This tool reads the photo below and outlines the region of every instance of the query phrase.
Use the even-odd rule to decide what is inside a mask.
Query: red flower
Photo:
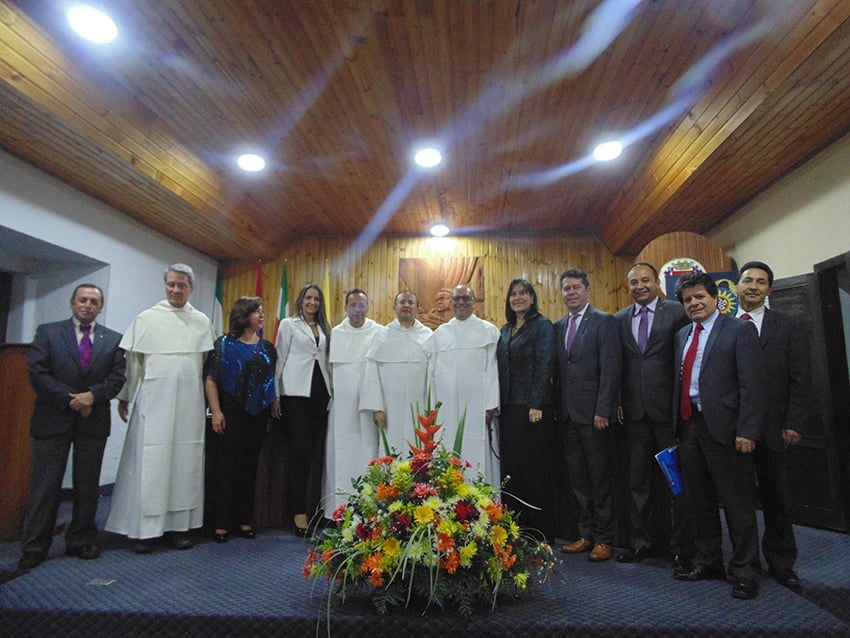
[[[338,523],[342,522],[344,519],[345,512],[347,504],[343,503],[335,509],[332,515],[332,520]]]
[[[355,533],[358,538],[362,540],[367,540],[371,539],[372,533],[370,529],[365,525],[361,521],[357,526]]]
[[[455,505],[455,512],[457,517],[462,523],[478,517],[478,510],[474,505],[463,501],[458,501]]]

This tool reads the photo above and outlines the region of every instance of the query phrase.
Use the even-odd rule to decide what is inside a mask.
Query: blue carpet
[[[281,530],[260,530],[256,540],[234,539],[222,546],[203,539],[190,551],[175,551],[162,544],[152,555],[134,555],[126,538],[102,532],[103,557],[92,562],[63,556],[64,542],[57,535],[48,561],[25,575],[13,575],[20,549],[14,544],[0,544],[0,565],[5,581],[0,587],[0,630],[3,636],[203,636],[309,636],[326,635],[327,583],[305,580],[300,573],[309,544]],[[474,636],[721,636],[850,636],[850,535],[796,527],[800,549],[798,571],[805,589],[799,595],[763,577],[759,597],[751,601],[732,600],[729,585],[719,581],[684,583],[673,580],[667,560],[651,559],[638,564],[590,563],[584,555],[562,555],[556,580],[538,589],[533,597],[504,605],[470,619],[432,609],[426,617],[408,609],[380,617],[365,596],[333,608],[331,634],[341,636],[379,636],[409,633],[444,638],[449,631]],[[104,498],[100,510],[108,510],[108,498]]]

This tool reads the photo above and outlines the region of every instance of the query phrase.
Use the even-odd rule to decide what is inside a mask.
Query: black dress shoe
[[[758,594],[758,583],[753,580],[748,580],[736,579],[733,586],[732,592],[732,596],[737,599],[747,600],[755,598]]]
[[[224,533],[214,533],[213,538],[215,543],[223,544],[228,541],[228,533],[226,532]]]
[[[101,551],[99,547],[91,543],[76,547],[70,547],[66,548],[66,555],[71,556],[75,556],[86,560],[90,560],[99,558],[101,554]]]
[[[642,546],[635,549],[629,549],[616,557],[616,561],[622,563],[630,563],[639,562],[650,556],[650,548],[646,546]]]
[[[783,586],[794,590],[798,590],[802,587],[801,582],[797,574],[792,570],[782,571],[778,571],[771,569],[770,572],[770,576],[779,584]]]
[[[690,572],[693,568],[691,557],[681,554],[673,554],[671,558],[672,565],[675,573],[682,572]]]
[[[256,535],[253,529],[245,530],[240,528],[239,535],[241,538],[250,539],[255,539]]]
[[[304,528],[296,526],[294,528],[294,533],[296,536],[304,538],[308,535],[308,528]]]
[[[175,549],[180,550],[184,550],[192,548],[194,544],[188,532],[174,532],[171,536],[171,546]]]
[[[700,566],[695,566],[689,571],[682,571],[674,572],[674,578],[681,581],[694,582],[704,580],[726,580],[726,573],[721,563],[716,565]]]
[[[151,553],[154,549],[154,539],[140,539],[135,542],[133,549],[134,553],[139,554],[147,554]]]
[[[24,552],[18,562],[18,570],[23,571],[28,571],[38,566],[45,560],[46,556],[44,553],[31,551],[27,552]]]

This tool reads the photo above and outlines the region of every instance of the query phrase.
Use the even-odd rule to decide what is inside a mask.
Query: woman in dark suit
[[[214,490],[212,520],[215,527],[214,540],[222,544],[227,541],[229,531],[238,525],[240,537],[254,539],[253,513],[258,460],[270,417],[277,417],[281,414],[274,377],[277,354],[273,345],[260,337],[264,317],[262,299],[258,297],[242,297],[236,301],[230,313],[229,333],[216,340],[213,351],[207,360],[205,372],[205,388],[212,415],[211,465],[208,469]]]
[[[328,416],[328,405],[332,388],[328,368],[328,357],[331,329],[326,317],[324,296],[317,284],[307,284],[301,291],[296,301],[296,313],[280,322],[276,343],[278,358],[276,375],[279,393],[282,397],[282,412],[284,416],[284,430],[289,452],[287,479],[287,502],[292,513],[295,533],[301,537],[307,534],[309,519],[307,514],[316,511],[319,489],[311,489],[310,474],[322,471]]]
[[[510,284],[505,307],[507,323],[502,327],[497,352],[501,399],[499,423],[500,441],[500,458],[502,479],[511,478],[505,487],[506,500],[519,514],[519,523],[524,527],[536,530],[548,539],[554,538],[553,491],[553,478],[549,470],[551,466],[549,457],[554,446],[552,378],[554,367],[554,329],[551,321],[539,313],[536,293],[532,284],[524,279],[515,279]],[[532,509],[517,500],[511,499],[511,495],[540,509]]]

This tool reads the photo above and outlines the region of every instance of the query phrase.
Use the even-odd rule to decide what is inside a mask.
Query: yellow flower
[[[507,539],[507,533],[505,529],[496,525],[492,530],[491,534],[490,539],[494,547],[502,547],[505,543]]]
[[[478,548],[477,548],[476,542],[472,541],[465,545],[460,549],[461,565],[467,567],[471,564],[471,560],[477,553]]]
[[[424,525],[432,521],[434,517],[435,512],[432,508],[426,505],[420,505],[415,508],[414,513],[414,518],[418,524]]]
[[[424,501],[423,505],[435,510],[439,509],[442,504],[443,506],[443,501],[437,496],[432,496]]]
[[[513,540],[514,539],[518,538],[520,531],[519,527],[516,523],[512,521],[510,525],[510,536]]]
[[[409,461],[399,462],[397,468],[399,473],[410,473],[411,469],[411,466]]]
[[[401,546],[399,542],[396,538],[390,538],[385,541],[383,545],[383,549],[384,553],[388,556],[393,556],[399,554],[401,551]]]
[[[367,495],[367,496],[372,495],[373,491],[372,486],[368,484],[364,484],[361,490],[362,494]]]
[[[455,492],[461,499],[465,498],[471,494],[472,490],[468,484],[464,483],[460,483],[456,488]]]
[[[522,589],[526,589],[527,583],[529,576],[529,572],[520,572],[522,573],[515,574],[513,578],[515,584],[518,588]]]

